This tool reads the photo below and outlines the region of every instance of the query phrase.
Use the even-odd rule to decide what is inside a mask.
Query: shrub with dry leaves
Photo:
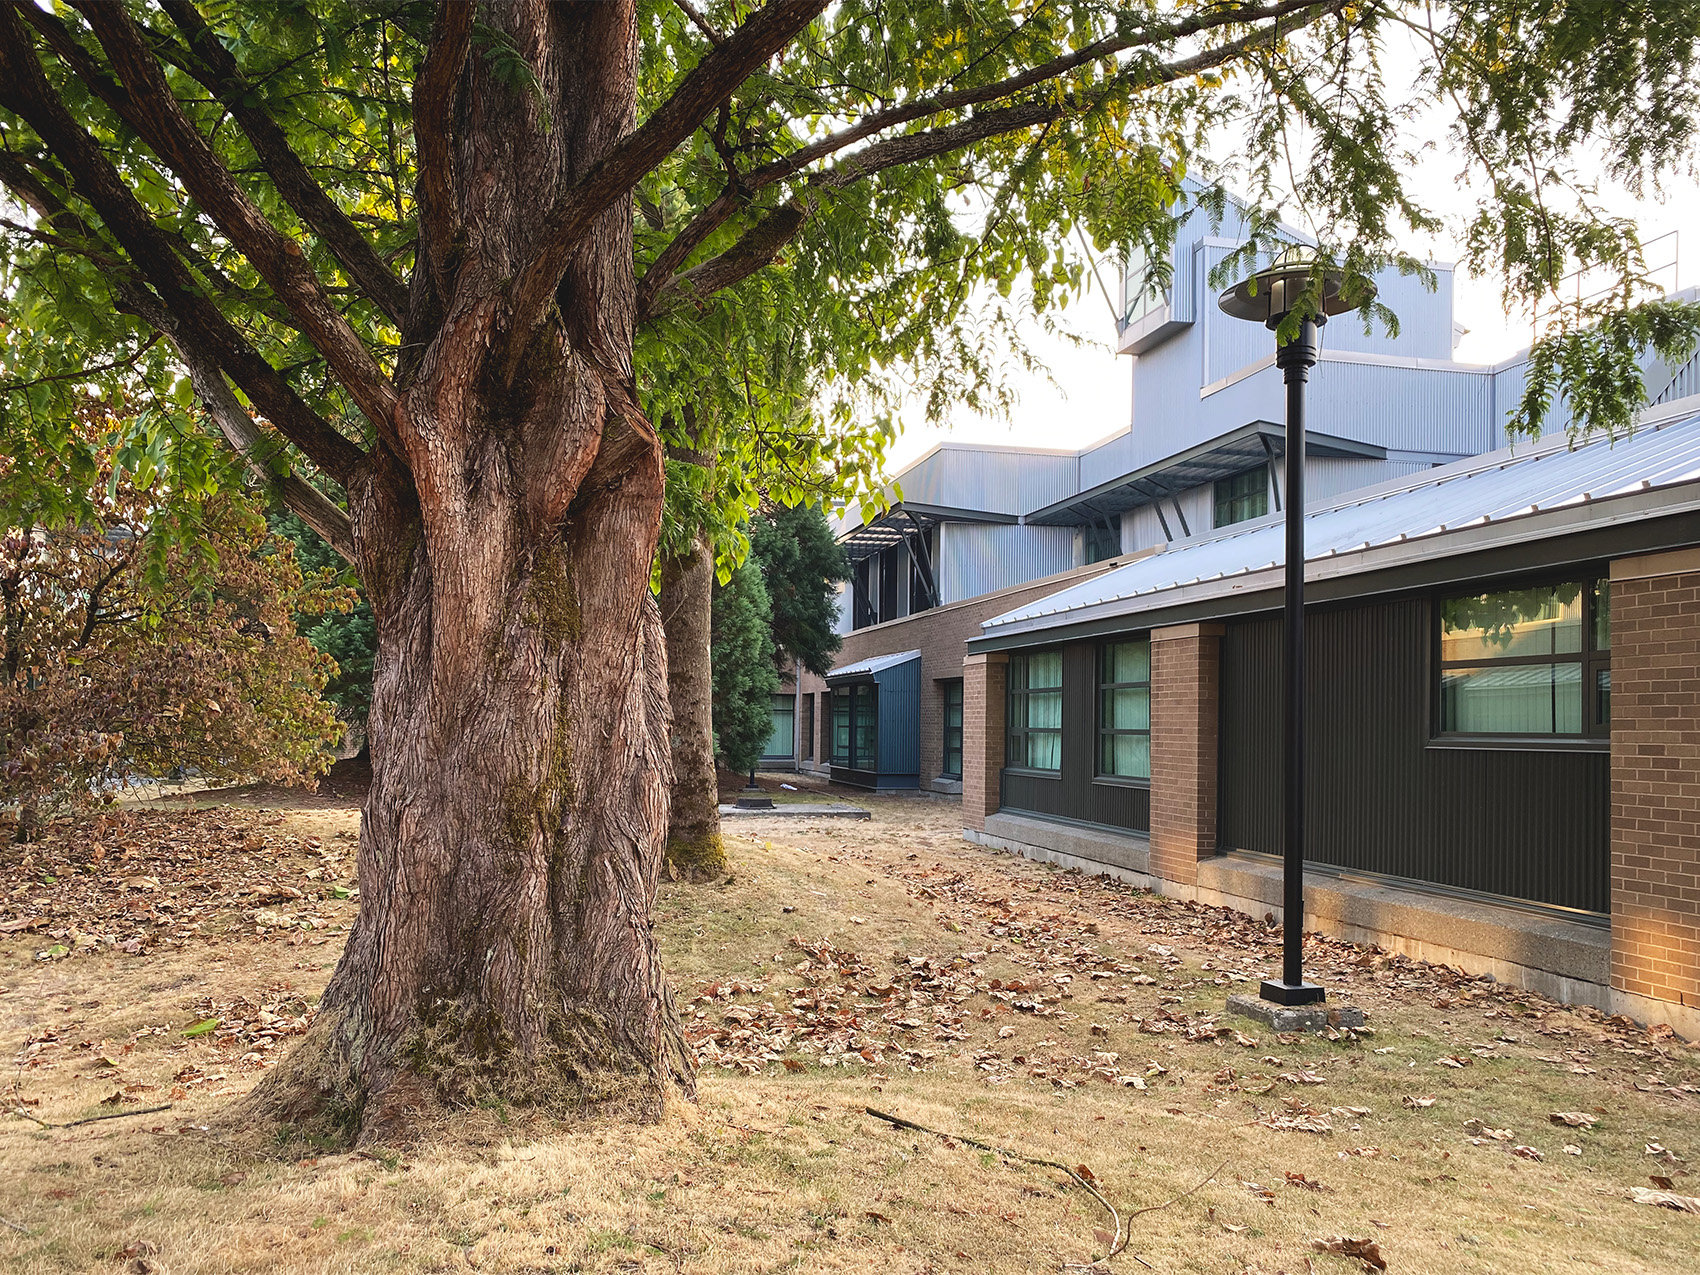
[[[55,808],[99,803],[134,776],[161,776],[183,767],[208,778],[299,781],[325,770],[341,726],[320,693],[336,666],[296,632],[294,616],[349,608],[354,595],[322,573],[304,577],[287,542],[269,534],[259,513],[238,489],[167,501],[113,471],[109,450],[98,452],[102,462],[88,477],[87,505],[96,515],[54,526],[50,510],[7,508],[0,531],[0,804],[20,807],[20,835],[27,837],[40,815]]]

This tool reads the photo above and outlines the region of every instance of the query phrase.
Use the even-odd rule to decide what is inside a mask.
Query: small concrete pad
[[[718,807],[721,818],[748,819],[798,818],[805,817],[830,817],[866,820],[872,818],[869,810],[846,803],[836,802],[817,803],[777,803],[767,808],[753,808],[724,804]]]
[[[1229,1011],[1261,1022],[1276,1032],[1321,1032],[1330,1027],[1362,1027],[1366,1021],[1363,1011],[1355,1006],[1318,1004],[1294,1007],[1282,1006],[1245,993],[1228,997],[1227,1006]]]

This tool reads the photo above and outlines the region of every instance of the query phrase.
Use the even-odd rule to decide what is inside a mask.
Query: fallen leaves
[[[1634,1203],[1659,1207],[1692,1214],[1700,1214],[1700,1197],[1683,1195],[1672,1192],[1638,1187],[1633,1187],[1630,1191],[1630,1200]]]
[[[1314,1252],[1331,1253],[1361,1261],[1367,1270],[1386,1271],[1387,1263],[1380,1251],[1378,1244],[1372,1239],[1335,1236],[1312,1239],[1309,1245]]]
[[[1514,1135],[1511,1129],[1497,1129],[1486,1126],[1480,1119],[1472,1118],[1464,1122],[1464,1132],[1479,1144],[1483,1140],[1506,1142],[1511,1140]]]
[[[1573,1128],[1590,1129],[1598,1123],[1598,1118],[1588,1113],[1573,1111],[1569,1112],[1554,1112],[1549,1115],[1549,1121],[1554,1124]]]
[[[1292,1131],[1309,1133],[1327,1136],[1333,1134],[1333,1127],[1325,1120],[1315,1115],[1295,1115],[1291,1116],[1272,1116],[1256,1122],[1264,1127],[1279,1131]]]
[[[33,843],[0,845],[0,871],[11,892],[0,904],[0,933],[41,932],[50,941],[36,956],[47,961],[110,948],[140,956],[163,944],[178,945],[207,933],[226,933],[255,927],[294,930],[306,924],[325,929],[332,919],[313,914],[320,901],[358,894],[342,884],[323,888],[317,879],[353,875],[353,844],[320,853],[318,838],[303,839],[278,829],[284,815],[253,809],[117,811],[90,819],[54,821]],[[296,915],[272,913],[266,904],[291,904]],[[303,865],[296,856],[315,853],[317,866]]]

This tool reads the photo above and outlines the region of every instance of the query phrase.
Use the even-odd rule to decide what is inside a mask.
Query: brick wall
[[[1008,656],[1002,652],[978,652],[968,655],[964,666],[963,819],[965,828],[984,832],[986,816],[999,810],[1001,793],[1001,773],[1005,759]]]
[[[856,631],[845,636],[834,666],[842,667],[864,659],[911,650],[921,651],[921,686],[919,728],[920,785],[926,789],[939,777],[943,761],[943,696],[940,680],[962,678],[967,639],[979,636],[982,622],[1110,569],[1127,558],[1092,565]],[[823,765],[830,756],[830,721],[821,721],[821,701],[817,699],[818,761]],[[803,690],[818,695],[825,690],[825,681],[805,673]],[[964,729],[972,714],[964,703]]]
[[[1153,874],[1182,886],[1197,886],[1197,862],[1216,851],[1221,625],[1192,624],[1154,630],[1152,636],[1151,749],[1152,754],[1150,867]]]
[[[1612,986],[1618,992],[1700,1010],[1700,549],[1614,561],[1611,568],[1612,716],[1611,760]]]

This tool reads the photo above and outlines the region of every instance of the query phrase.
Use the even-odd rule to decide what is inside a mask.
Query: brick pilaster
[[[963,819],[965,829],[984,831],[986,816],[999,810],[1006,740],[1007,682],[1008,654],[1001,652],[976,652],[967,655],[963,661],[964,693],[963,720]]]
[[[1150,872],[1155,876],[1184,887],[1196,887],[1198,861],[1216,852],[1217,823],[1220,644],[1223,629],[1220,625],[1190,624],[1152,631]]]
[[[1611,567],[1611,827],[1612,987],[1631,999],[1623,1008],[1638,1018],[1659,1018],[1657,1001],[1671,1005],[1665,1017],[1681,1030],[1700,1022],[1700,549],[1618,560]]]

